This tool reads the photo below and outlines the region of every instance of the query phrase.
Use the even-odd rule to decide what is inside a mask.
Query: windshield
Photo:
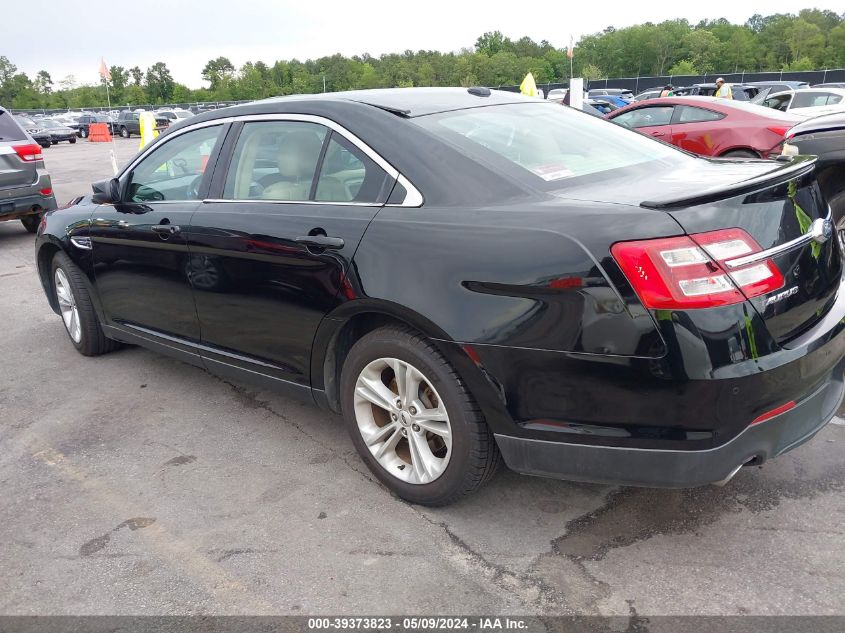
[[[63,127],[62,125],[55,121],[51,120],[42,120],[41,122],[41,126],[45,128],[54,128]]]
[[[533,184],[546,189],[560,188],[567,181],[588,175],[602,179],[627,168],[653,166],[659,163],[677,166],[680,162],[696,160],[679,150],[597,117],[587,115],[571,108],[553,104],[528,104],[488,106],[414,118],[414,122],[483,161],[490,153],[500,156],[520,168],[519,173],[531,176]]]

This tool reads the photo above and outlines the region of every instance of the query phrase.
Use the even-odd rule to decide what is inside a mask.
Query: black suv
[[[108,116],[87,114],[80,116],[78,120],[77,137],[86,138],[90,135],[90,125],[96,123],[103,123],[107,124],[110,133],[115,134],[115,124]]]
[[[140,112],[122,111],[119,116],[117,122],[112,124],[114,129],[124,138],[128,138],[133,134],[140,134]],[[169,120],[167,117],[155,114],[156,128],[165,128],[169,126]]]
[[[37,229],[43,212],[55,209],[56,203],[52,188],[51,180],[43,161],[41,148],[8,111],[0,107],[0,221],[20,219],[27,231],[34,233]]]

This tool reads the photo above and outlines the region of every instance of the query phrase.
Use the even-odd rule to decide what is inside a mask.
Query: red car
[[[780,154],[785,132],[802,120],[793,115],[745,102],[710,97],[687,96],[658,98],[632,104],[608,114],[606,118],[622,125],[665,141],[690,152],[708,156],[753,157],[769,158]]]

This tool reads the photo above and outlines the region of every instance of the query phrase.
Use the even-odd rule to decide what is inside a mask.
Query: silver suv
[[[56,202],[51,181],[43,160],[41,146],[24,130],[7,110],[0,108],[0,221],[19,219],[28,232],[35,233],[44,212],[56,209]]]

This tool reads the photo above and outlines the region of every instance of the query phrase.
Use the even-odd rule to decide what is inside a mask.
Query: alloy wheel
[[[57,268],[55,272],[54,278],[56,293],[63,321],[70,337],[76,343],[80,343],[82,335],[78,309],[76,303],[69,281],[65,273],[61,268]]]
[[[365,444],[381,467],[399,480],[412,484],[427,484],[441,476],[450,462],[452,443],[452,431],[445,405],[437,392],[421,371],[407,362],[394,358],[381,358],[371,362],[361,371],[356,382],[354,397],[354,408],[357,425]]]

